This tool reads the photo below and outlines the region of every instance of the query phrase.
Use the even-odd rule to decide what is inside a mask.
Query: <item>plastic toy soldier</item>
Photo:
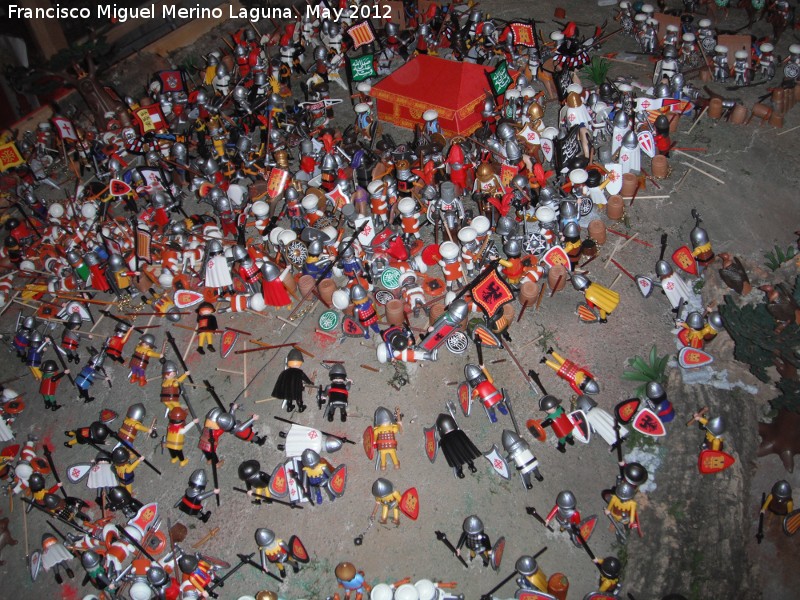
[[[122,356],[122,351],[130,336],[133,330],[129,325],[120,323],[116,325],[113,335],[105,341],[106,353],[112,360],[121,364],[125,362]]]
[[[143,404],[137,403],[129,407],[122,425],[118,431],[118,436],[123,444],[132,447],[135,440],[139,432],[145,432],[153,436],[156,427],[145,427],[142,422],[146,415],[146,410]]]
[[[354,306],[354,311],[360,323],[365,330],[364,337],[369,340],[369,330],[371,330],[380,336],[380,329],[377,323],[378,316],[372,302],[368,296],[364,287],[359,284],[355,284],[351,289],[351,300]]]
[[[467,364],[464,368],[465,378],[470,386],[472,398],[476,398],[480,400],[483,406],[486,411],[491,423],[496,423],[497,419],[495,411],[495,405],[502,415],[507,415],[508,413],[504,403],[504,395],[493,385],[493,379],[485,368],[472,364]]]
[[[600,389],[592,374],[586,369],[567,359],[565,359],[549,348],[547,353],[551,354],[555,362],[543,357],[540,362],[555,370],[558,376],[568,382],[573,390],[577,394],[595,394],[599,393]]]
[[[150,334],[144,334],[140,339],[139,343],[134,350],[134,353],[129,363],[130,369],[129,381],[132,383],[139,383],[140,387],[146,386],[147,382],[146,371],[150,358],[161,358],[162,354],[154,350],[155,342],[154,336]]]
[[[538,482],[543,481],[543,477],[540,473],[538,467],[538,461],[531,451],[528,443],[512,430],[504,430],[502,434],[502,444],[504,449],[507,453],[507,460],[513,462],[521,478],[525,488],[529,490],[533,488],[531,481],[531,475],[532,473]]]
[[[552,425],[553,431],[558,439],[557,450],[562,453],[566,453],[566,444],[574,445],[574,438],[572,433],[574,425],[564,409],[561,405],[561,401],[556,397],[549,395],[544,395],[539,402],[539,409],[547,413],[548,417],[540,423],[542,427]]]
[[[112,465],[112,457],[108,452],[100,450],[96,455],[86,481],[87,488],[97,490],[96,502],[99,506],[103,506],[103,494],[117,485],[117,477]]]
[[[43,340],[42,334],[37,331],[32,331],[30,338],[30,342],[26,354],[25,363],[29,368],[34,378],[38,381],[42,381],[42,372],[41,368],[43,361],[44,351],[49,343],[49,340]]]
[[[217,329],[217,320],[214,315],[215,309],[214,305],[208,302],[203,302],[198,306],[197,313],[197,321],[198,341],[197,352],[203,356],[205,353],[204,345],[211,353],[216,351],[213,345],[213,336]]]
[[[313,504],[320,504],[323,502],[322,489],[325,489],[327,495],[330,501],[334,501],[337,497],[332,490],[330,486],[331,477],[334,471],[329,463],[321,458],[319,454],[315,451],[310,449],[305,449],[301,455],[301,459],[302,467],[300,475],[300,485],[309,500]],[[314,496],[312,499],[312,492]]]
[[[555,517],[560,527],[560,531],[568,530],[570,538],[577,547],[581,547],[580,541],[573,531],[571,525],[579,526],[581,522],[581,516],[578,510],[576,510],[576,499],[573,493],[568,490],[560,491],[557,496],[555,505],[545,519],[546,525]]]
[[[183,450],[185,443],[185,434],[200,421],[196,418],[187,424],[185,422],[187,415],[187,411],[178,405],[169,410],[168,417],[169,423],[164,440],[164,444],[168,451],[171,459],[171,463],[175,463],[180,462],[180,467],[184,467],[188,463],[188,459],[184,455]]]
[[[624,526],[628,526],[629,530],[635,529],[639,530],[639,524],[637,510],[637,504],[634,498],[636,491],[636,487],[624,481],[617,485],[614,492],[607,506],[604,510],[605,514]]]
[[[180,406],[180,400],[182,389],[181,385],[185,379],[190,376],[190,371],[186,371],[183,375],[177,376],[178,368],[174,361],[165,360],[162,365],[162,380],[160,396],[161,401],[168,411],[172,409]]]
[[[106,356],[106,348],[104,347],[100,352],[92,355],[87,364],[83,366],[81,370],[75,378],[75,386],[78,390],[79,396],[86,403],[92,402],[95,398],[89,394],[89,390],[94,383],[98,372],[102,375],[110,386],[111,380],[104,368],[103,364]]]
[[[202,501],[215,494],[219,494],[219,489],[204,491],[207,484],[207,477],[204,469],[196,469],[189,478],[189,484],[185,491],[184,495],[175,505],[180,511],[190,516],[195,516],[205,524],[211,516],[211,511],[203,512]]]
[[[63,569],[69,578],[74,578],[74,573],[69,564],[75,557],[54,535],[47,533],[42,535],[42,567],[47,571],[53,571],[56,583],[60,585],[64,582],[60,571]]]
[[[325,412],[328,422],[334,421],[334,414],[337,408],[339,409],[341,421],[344,422],[347,420],[347,412],[349,391],[352,381],[347,376],[346,370],[342,364],[334,364],[328,372],[331,383],[327,385],[324,391],[320,390],[318,400],[320,409],[327,398],[327,406]]]
[[[390,481],[382,477],[375,480],[372,486],[372,493],[376,502],[376,507],[381,506],[381,514],[379,522],[386,525],[389,511],[392,510],[392,520],[395,525],[399,525],[399,503],[401,500],[401,494],[395,489]]]
[[[112,460],[119,484],[123,487],[130,493],[132,493],[132,485],[135,477],[134,470],[146,459],[142,455],[132,462],[130,461],[131,453],[125,446],[121,445],[112,451]]]
[[[537,589],[542,592],[548,592],[548,577],[539,567],[536,560],[532,556],[524,555],[519,558],[515,564],[515,568],[521,577],[517,577],[516,582],[520,589]]]
[[[81,316],[77,313],[71,313],[65,324],[65,328],[62,335],[60,347],[68,362],[73,362],[78,365],[80,359],[77,349],[78,350],[80,339],[80,334],[77,330],[81,327]]]
[[[702,413],[694,413],[693,418],[698,422],[700,429],[705,431],[705,438],[701,446],[702,449],[709,449],[714,451],[718,451],[722,450],[724,441],[723,437],[726,427],[723,418],[719,416],[709,419]]]
[[[185,554],[178,559],[178,566],[183,575],[183,580],[180,587],[183,598],[199,598],[200,596],[195,596],[189,595],[196,590],[203,598],[208,596],[204,589],[209,587],[216,577],[214,566],[199,555],[191,555]]]
[[[373,448],[377,450],[376,467],[380,466],[380,471],[385,471],[387,466],[387,459],[390,459],[395,469],[400,469],[400,464],[396,453],[397,443],[396,436],[400,429],[400,427],[395,417],[389,410],[384,407],[379,407],[375,410],[371,432],[371,443]]]
[[[480,518],[475,515],[471,515],[464,520],[462,527],[462,533],[456,546],[456,555],[461,557],[461,548],[466,545],[469,550],[471,562],[479,554],[482,559],[484,568],[490,565],[490,560],[492,547],[489,536],[484,531],[484,526]]]
[[[622,568],[621,562],[615,557],[609,556],[602,559],[593,559],[599,568],[600,574],[600,578],[598,591],[603,593],[614,594],[619,590],[619,580]]]
[[[780,480],[774,484],[769,495],[767,495],[761,507],[760,512],[762,515],[767,511],[775,515],[784,516],[793,512],[793,500],[791,487],[787,480]]]
[[[313,383],[301,368],[304,362],[302,353],[298,350],[294,348],[288,352],[285,370],[279,375],[272,392],[272,396],[276,398],[284,401],[287,412],[292,412],[295,408],[295,401],[297,404],[298,412],[303,412],[307,409],[303,399],[304,389],[305,385],[313,385]]]
[[[65,375],[70,373],[69,369],[59,372],[54,360],[48,360],[43,363],[42,374],[39,390],[45,402],[45,409],[56,411],[63,406],[56,403],[55,396],[58,386],[59,380]]]
[[[198,444],[198,448],[202,451],[208,463],[216,461],[218,465],[222,463],[218,456],[218,451],[219,439],[226,431],[230,431],[234,427],[235,419],[231,413],[225,413],[218,407],[214,407],[208,411],[205,418],[204,425]],[[238,406],[234,404],[233,407]]]
[[[476,473],[477,469],[474,464],[474,459],[481,456],[480,452],[464,431],[459,428],[452,416],[442,413],[437,417],[436,426],[439,436],[439,445],[449,466],[454,469],[456,476],[460,479],[464,479],[463,466],[466,463],[471,473]]]
[[[361,571],[357,571],[356,567],[351,563],[347,562],[342,562],[337,565],[334,572],[338,583],[345,591],[344,600],[350,600],[352,592],[355,592],[355,600],[362,600],[365,594],[370,594],[370,587],[365,580],[365,574]],[[337,592],[334,596],[334,600],[340,600],[340,596]]]
[[[65,431],[65,435],[71,439],[63,444],[69,448],[77,444],[83,445],[91,443],[98,445],[103,445],[110,434],[110,430],[103,422],[95,421],[89,426],[69,431]]]
[[[41,473],[35,472],[30,475],[28,483],[33,501],[40,505],[44,505],[44,499],[47,494],[55,494],[64,485],[60,482],[48,489],[45,488],[46,483],[44,477]]]
[[[255,539],[258,546],[262,569],[269,573],[268,564],[274,564],[277,568],[282,579],[286,577],[285,564],[289,564],[292,568],[294,573],[298,573],[300,569],[300,565],[292,553],[291,549],[282,539],[276,538],[274,531],[266,528],[258,528],[255,533]]]
[[[261,465],[255,458],[241,462],[237,471],[239,479],[246,484],[247,494],[250,498],[255,494],[269,498],[271,494],[269,490],[270,475],[261,470]],[[262,498],[256,497],[252,499],[252,504],[257,505],[262,504]]]
[[[114,586],[105,569],[104,569],[102,557],[96,552],[92,550],[87,550],[81,557],[81,563],[86,571],[86,575],[89,580],[96,589],[101,590],[108,588],[113,590]]]

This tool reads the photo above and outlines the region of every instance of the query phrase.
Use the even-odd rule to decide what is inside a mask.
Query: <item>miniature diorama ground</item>
[[[777,519],[767,519],[765,542],[754,544],[760,494],[782,477],[800,490],[798,473],[787,473],[776,456],[756,459],[757,420],[765,418],[772,392],[733,360],[733,343],[724,331],[709,347],[715,375],[687,383],[672,360],[667,390],[677,414],[665,437],[652,442],[633,436],[624,448],[650,467],[650,483],[638,496],[643,538],[633,534],[626,548],[615,543],[599,491],[612,485],[617,472],[616,456],[600,438],[558,454],[552,437],[544,444],[523,433],[539,460],[543,481],[527,492],[516,477],[506,481],[495,475],[487,461],[478,462],[478,472],[457,480],[441,456],[432,465],[424,454],[423,431],[456,395],[466,361],[477,362],[473,346],[464,357],[440,351],[438,360],[408,365],[409,383],[397,391],[388,384],[395,370],[376,361],[377,338],[334,341],[313,332],[322,307],[318,305],[292,326],[277,318],[280,312],[221,314],[218,324],[252,332],[252,338],[275,345],[292,340],[311,353],[303,367],[316,384],[328,381],[323,360],[343,360],[353,382],[347,423],[324,421],[309,389],[306,413],[286,415],[277,400],[266,401],[284,364],[285,349],[227,357],[189,352],[187,362],[196,381],[209,378],[225,403],[237,401],[245,412],[261,416],[255,427],[269,438],[263,448],[224,437],[218,450],[225,463],[220,469],[221,506],[205,501],[214,514],[206,525],[174,509],[194,468],[209,468],[196,446],[197,432],[188,434],[189,466],[179,470],[159,449],[158,442],[141,435],[136,445],[164,474],[160,477],[142,465],[137,471],[133,491],[140,500],[157,502],[162,516],[188,526],[187,550],[214,527],[220,531],[198,550],[235,564],[236,554],[255,552],[254,529],[267,526],[285,539],[298,534],[311,555],[311,562],[280,585],[253,569],[244,568],[220,589],[222,598],[235,598],[264,589],[277,590],[285,598],[323,599],[337,591],[332,568],[345,559],[364,571],[369,583],[425,578],[455,582],[466,598],[477,598],[510,572],[517,557],[548,549],[537,561],[545,574],[564,573],[570,581],[569,598],[579,598],[596,588],[598,572],[583,550],[572,545],[565,533],[551,533],[526,514],[525,506],[547,515],[561,489],[573,490],[583,515],[598,514],[598,525],[589,543],[597,557],[616,555],[624,561],[623,589],[637,599],[654,599],[674,591],[690,598],[795,598],[800,580],[796,567],[797,540],[781,535]],[[710,169],[722,184],[684,165],[691,161],[673,153],[670,175],[655,186],[649,182],[622,221],[608,225],[647,244],[629,243],[613,257],[631,273],[652,274],[662,233],[667,233],[670,251],[689,242],[692,208],[699,210],[716,252],[736,253],[748,267],[754,284],[768,275],[762,255],[775,245],[790,245],[800,209],[798,194],[798,136],[755,124],[739,126],[705,117],[690,133],[691,120],[683,118],[674,138],[680,146],[707,149],[695,155],[723,170]],[[646,356],[654,344],[660,354],[676,354],[674,325],[667,300],[658,292],[648,299],[607,259],[621,238],[612,235],[588,268],[591,279],[621,293],[620,305],[605,324],[582,325],[574,311],[582,296],[569,287],[545,299],[511,327],[511,348],[525,369],[537,369],[547,390],[569,404],[572,390],[539,360],[549,347],[593,371],[602,387],[595,400],[606,410],[633,394],[636,384],[619,378],[631,356]],[[241,460],[256,458],[268,473],[281,459],[279,433],[288,427],[273,419],[277,414],[356,441],[325,458],[348,467],[347,489],[342,499],[294,511],[279,505],[255,506],[231,488],[240,484],[236,471]],[[105,407],[123,415],[130,404],[143,401],[162,434],[166,424],[159,399],[160,365],[153,360],[146,388],[128,384],[126,367],[111,366],[112,389],[95,384],[96,402],[82,405],[63,381],[58,396],[65,409],[43,413],[36,383],[27,375],[11,386],[24,395],[28,408],[13,425],[20,442],[30,433],[53,446],[58,467],[91,460],[96,452],[86,447],[63,448],[64,431],[91,423]],[[398,453],[402,468],[385,473],[399,491],[417,487],[421,508],[417,522],[402,517],[400,526],[374,524],[357,547],[352,540],[366,529],[374,504],[370,486],[379,474],[365,456],[359,441],[377,406],[399,407],[404,416]],[[2,510],[19,545],[5,548],[0,574],[7,596],[80,598],[91,590],[79,588],[82,569],[75,562],[76,578],[59,586],[47,575],[32,585],[24,567],[22,503],[11,497]],[[492,540],[506,536],[505,558],[497,574],[476,561],[466,570],[433,534],[440,529],[455,544],[465,516],[478,514]],[[723,473],[703,477],[696,471],[701,432],[684,424],[704,405],[727,419],[726,448],[738,461]],[[485,350],[487,368],[510,395],[519,421],[540,417],[538,398],[504,350]],[[556,3],[487,0],[480,6],[496,18],[536,18],[545,36],[558,26],[551,20]],[[160,57],[140,55],[102,77],[122,93],[142,94],[141,83],[164,62]],[[487,452],[511,423],[503,416],[493,425],[476,406],[470,417],[456,420],[481,450]],[[585,23],[611,22],[612,9],[572,0],[558,3],[571,19]],[[177,65],[223,45],[219,37],[245,23],[230,23],[172,57]],[[642,55],[628,65],[613,61],[610,76],[628,75],[643,82],[651,79],[653,64]],[[182,349],[189,348],[191,332],[152,318],[159,346],[168,328]],[[702,289],[705,303],[720,302],[725,291],[712,264]],[[767,86],[730,92],[712,83],[711,89],[751,106]],[[31,550],[47,529],[43,516],[35,511],[26,518]],[[9,351],[0,368],[0,380],[28,372]],[[215,405],[202,388],[188,391],[199,415]],[[632,40],[617,34],[601,51],[637,51]],[[735,29],[746,23],[743,11],[733,8],[717,27]],[[348,101],[336,107],[336,127],[343,128],[354,120]],[[95,333],[109,334],[114,324],[95,311]],[[12,306],[4,315],[2,331],[12,331],[20,307]],[[65,484],[71,495],[94,497],[85,486]],[[800,110],[787,112],[786,128],[798,125]],[[384,125],[399,142],[412,134]],[[770,32],[762,21],[752,28],[758,37]],[[513,597],[512,581],[495,596]],[[244,395],[242,372],[245,358],[249,382]],[[333,85],[332,97],[345,98],[343,90]],[[550,105],[546,117],[553,123],[557,109]],[[779,45],[785,56],[791,31]],[[424,315],[411,325],[425,326]],[[192,315],[181,322],[193,326]]]

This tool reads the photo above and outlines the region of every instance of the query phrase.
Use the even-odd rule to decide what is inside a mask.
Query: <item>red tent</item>
[[[452,61],[426,55],[418,55],[404,65],[372,87],[370,94],[376,99],[379,119],[413,130],[415,124],[424,124],[422,113],[428,109],[435,109],[439,114],[439,122],[445,136],[469,135],[481,126],[481,113],[486,93],[490,89],[486,74],[491,68],[471,63]]]

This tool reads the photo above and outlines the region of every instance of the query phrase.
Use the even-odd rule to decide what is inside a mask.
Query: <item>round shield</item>
[[[800,509],[795,509],[784,518],[783,525],[783,529],[785,534],[789,536],[793,536],[797,531],[800,527]]]
[[[443,280],[435,277],[424,276],[423,279],[422,285],[424,293],[429,296],[438,296],[444,293],[445,289],[445,284]]]
[[[336,328],[339,322],[339,317],[336,311],[330,310],[326,311],[320,315],[318,323],[321,330],[326,331],[331,331]]]
[[[432,266],[438,263],[439,260],[441,260],[441,255],[439,251],[438,245],[434,244],[430,244],[423,249],[421,256],[424,263],[429,266]]]
[[[110,409],[103,409],[100,413],[99,418],[100,416],[100,421],[104,423],[104,424],[108,424],[112,422],[117,418],[118,414],[114,411]]]
[[[391,300],[395,299],[394,295],[390,291],[384,290],[378,290],[375,294],[375,299],[377,303],[383,306],[387,304]]]
[[[542,426],[540,421],[533,419],[527,421],[526,425],[530,432],[538,442],[545,442],[547,438],[546,432]]]
[[[447,339],[445,343],[448,350],[454,354],[460,355],[465,353],[469,346],[469,338],[462,332],[453,332]]]
[[[716,40],[711,36],[707,36],[701,40],[701,45],[704,51],[707,53],[713,52],[716,45]]]
[[[393,267],[386,268],[381,275],[381,284],[389,290],[399,289],[400,285],[401,274],[399,270]]]
[[[491,552],[491,566],[493,570],[498,571],[500,567],[504,551],[505,545],[505,539],[502,535],[497,541],[494,546]]]
[[[286,258],[296,267],[301,267],[305,262],[308,255],[308,250],[305,244],[299,240],[295,240],[290,242],[286,249]]]
[[[37,472],[43,475],[47,475],[51,473],[51,469],[48,462],[44,458],[38,457],[31,461],[31,466],[34,472]]]
[[[790,79],[797,79],[800,75],[800,68],[797,64],[791,63],[787,63],[784,69],[784,74],[785,78]]]
[[[5,413],[9,415],[15,415],[20,413],[24,410],[25,406],[24,402],[21,400],[13,400],[3,405],[2,408]]]
[[[590,198],[586,197],[588,198],[583,198],[579,204],[579,213],[582,218],[590,214],[594,206],[594,202]]]

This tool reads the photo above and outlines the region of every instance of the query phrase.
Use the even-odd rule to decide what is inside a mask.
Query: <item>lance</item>
[[[141,458],[143,463],[150,468],[160,476],[162,475],[161,471],[158,469],[151,463],[139,452],[130,444],[122,440],[116,432],[110,431],[110,435],[119,442],[122,446],[126,448],[138,458]]]
[[[235,573],[251,559],[254,553],[251,553],[247,555],[239,555],[240,561],[237,565],[232,568],[222,577],[216,580],[206,591],[211,597],[216,598],[220,596],[213,591],[218,587],[224,587],[224,582]]]
[[[92,537],[94,539],[98,539],[87,530],[56,513],[52,513],[29,498],[22,497],[22,501],[51,517],[55,516],[58,520],[85,535]]]
[[[223,412],[227,412],[226,409],[218,395],[214,387],[207,378],[203,382],[207,390],[212,397],[212,398]]]
[[[279,582],[284,582],[279,577],[270,572],[266,570],[259,564],[254,561],[249,557],[241,554],[237,554],[238,557],[247,564],[258,570],[259,572],[263,573]]]
[[[355,445],[356,443],[346,437],[337,435],[320,430],[319,431],[324,435],[342,441],[341,442]],[[275,419],[288,424],[302,426],[298,423],[288,419],[278,416],[274,416],[274,420]]]
[[[545,527],[550,531],[553,532],[553,529],[536,510],[535,507],[530,506],[526,508],[526,512],[533,517],[538,521]]]
[[[296,314],[299,308],[309,297],[316,290],[320,283],[332,270],[341,260],[348,250],[357,239],[359,234],[362,232],[368,223],[368,221],[364,221],[355,231],[343,248],[338,253],[334,261],[330,262],[315,280],[315,284],[299,301],[295,307],[290,313],[288,317],[290,319]]]
[[[47,334],[47,339],[49,339],[53,346],[56,355],[62,367],[62,372],[66,373],[72,385],[76,388],[76,384],[74,379],[69,371],[69,370],[52,336]]]
[[[44,453],[54,478],[58,484],[62,483],[59,476],[55,465],[53,460],[51,450],[47,444],[43,444],[43,453]],[[60,489],[65,499],[69,498],[62,484],[62,485]]]
[[[543,394],[547,395],[548,393],[544,387],[538,374],[535,370],[529,369],[527,373],[531,380],[536,384]]]
[[[287,502],[274,498],[253,492],[252,491],[252,496],[266,501],[268,504],[275,503],[286,506],[293,509],[303,509],[303,507],[293,502]],[[241,488],[237,487],[233,487],[233,490],[241,493],[248,494],[248,490]]]
[[[481,596],[481,600],[492,600],[492,595],[500,589],[513,578],[518,574],[518,570],[514,570],[494,587],[490,590]],[[542,555],[549,548],[545,547],[538,552],[532,558],[535,559]]]
[[[210,437],[212,456],[211,464],[212,468],[212,473],[213,481],[215,489],[219,489],[218,476],[218,466],[217,464],[218,460],[216,455],[217,445],[216,440],[212,434]],[[217,507],[221,506],[220,505],[220,495],[215,493],[215,498]]]
[[[530,380],[524,369],[519,361],[511,349],[509,343],[507,342],[501,345],[506,351],[513,362],[523,376],[523,377],[530,386]]]
[[[248,353],[264,351],[282,348],[285,347],[295,346],[298,342],[294,342],[290,343],[286,343],[277,345],[266,345],[253,348],[235,351],[234,354],[246,354]]]
[[[758,529],[756,536],[757,543],[760,545],[764,537],[763,528],[764,520],[764,516],[763,507],[766,500],[766,493],[762,493],[759,518]]]
[[[435,532],[437,540],[441,541],[452,553],[462,564],[465,568],[469,568],[464,558],[458,554],[456,549],[448,539],[446,534],[442,531],[436,530]]]
[[[175,543],[173,539],[172,530],[171,520],[168,516],[167,521],[167,532],[171,550],[174,570],[174,573],[179,573],[180,571],[178,563],[178,554]]]
[[[120,535],[126,539],[129,542],[139,551],[152,562],[156,562],[156,559],[134,538],[123,528],[116,524],[116,528]]]

